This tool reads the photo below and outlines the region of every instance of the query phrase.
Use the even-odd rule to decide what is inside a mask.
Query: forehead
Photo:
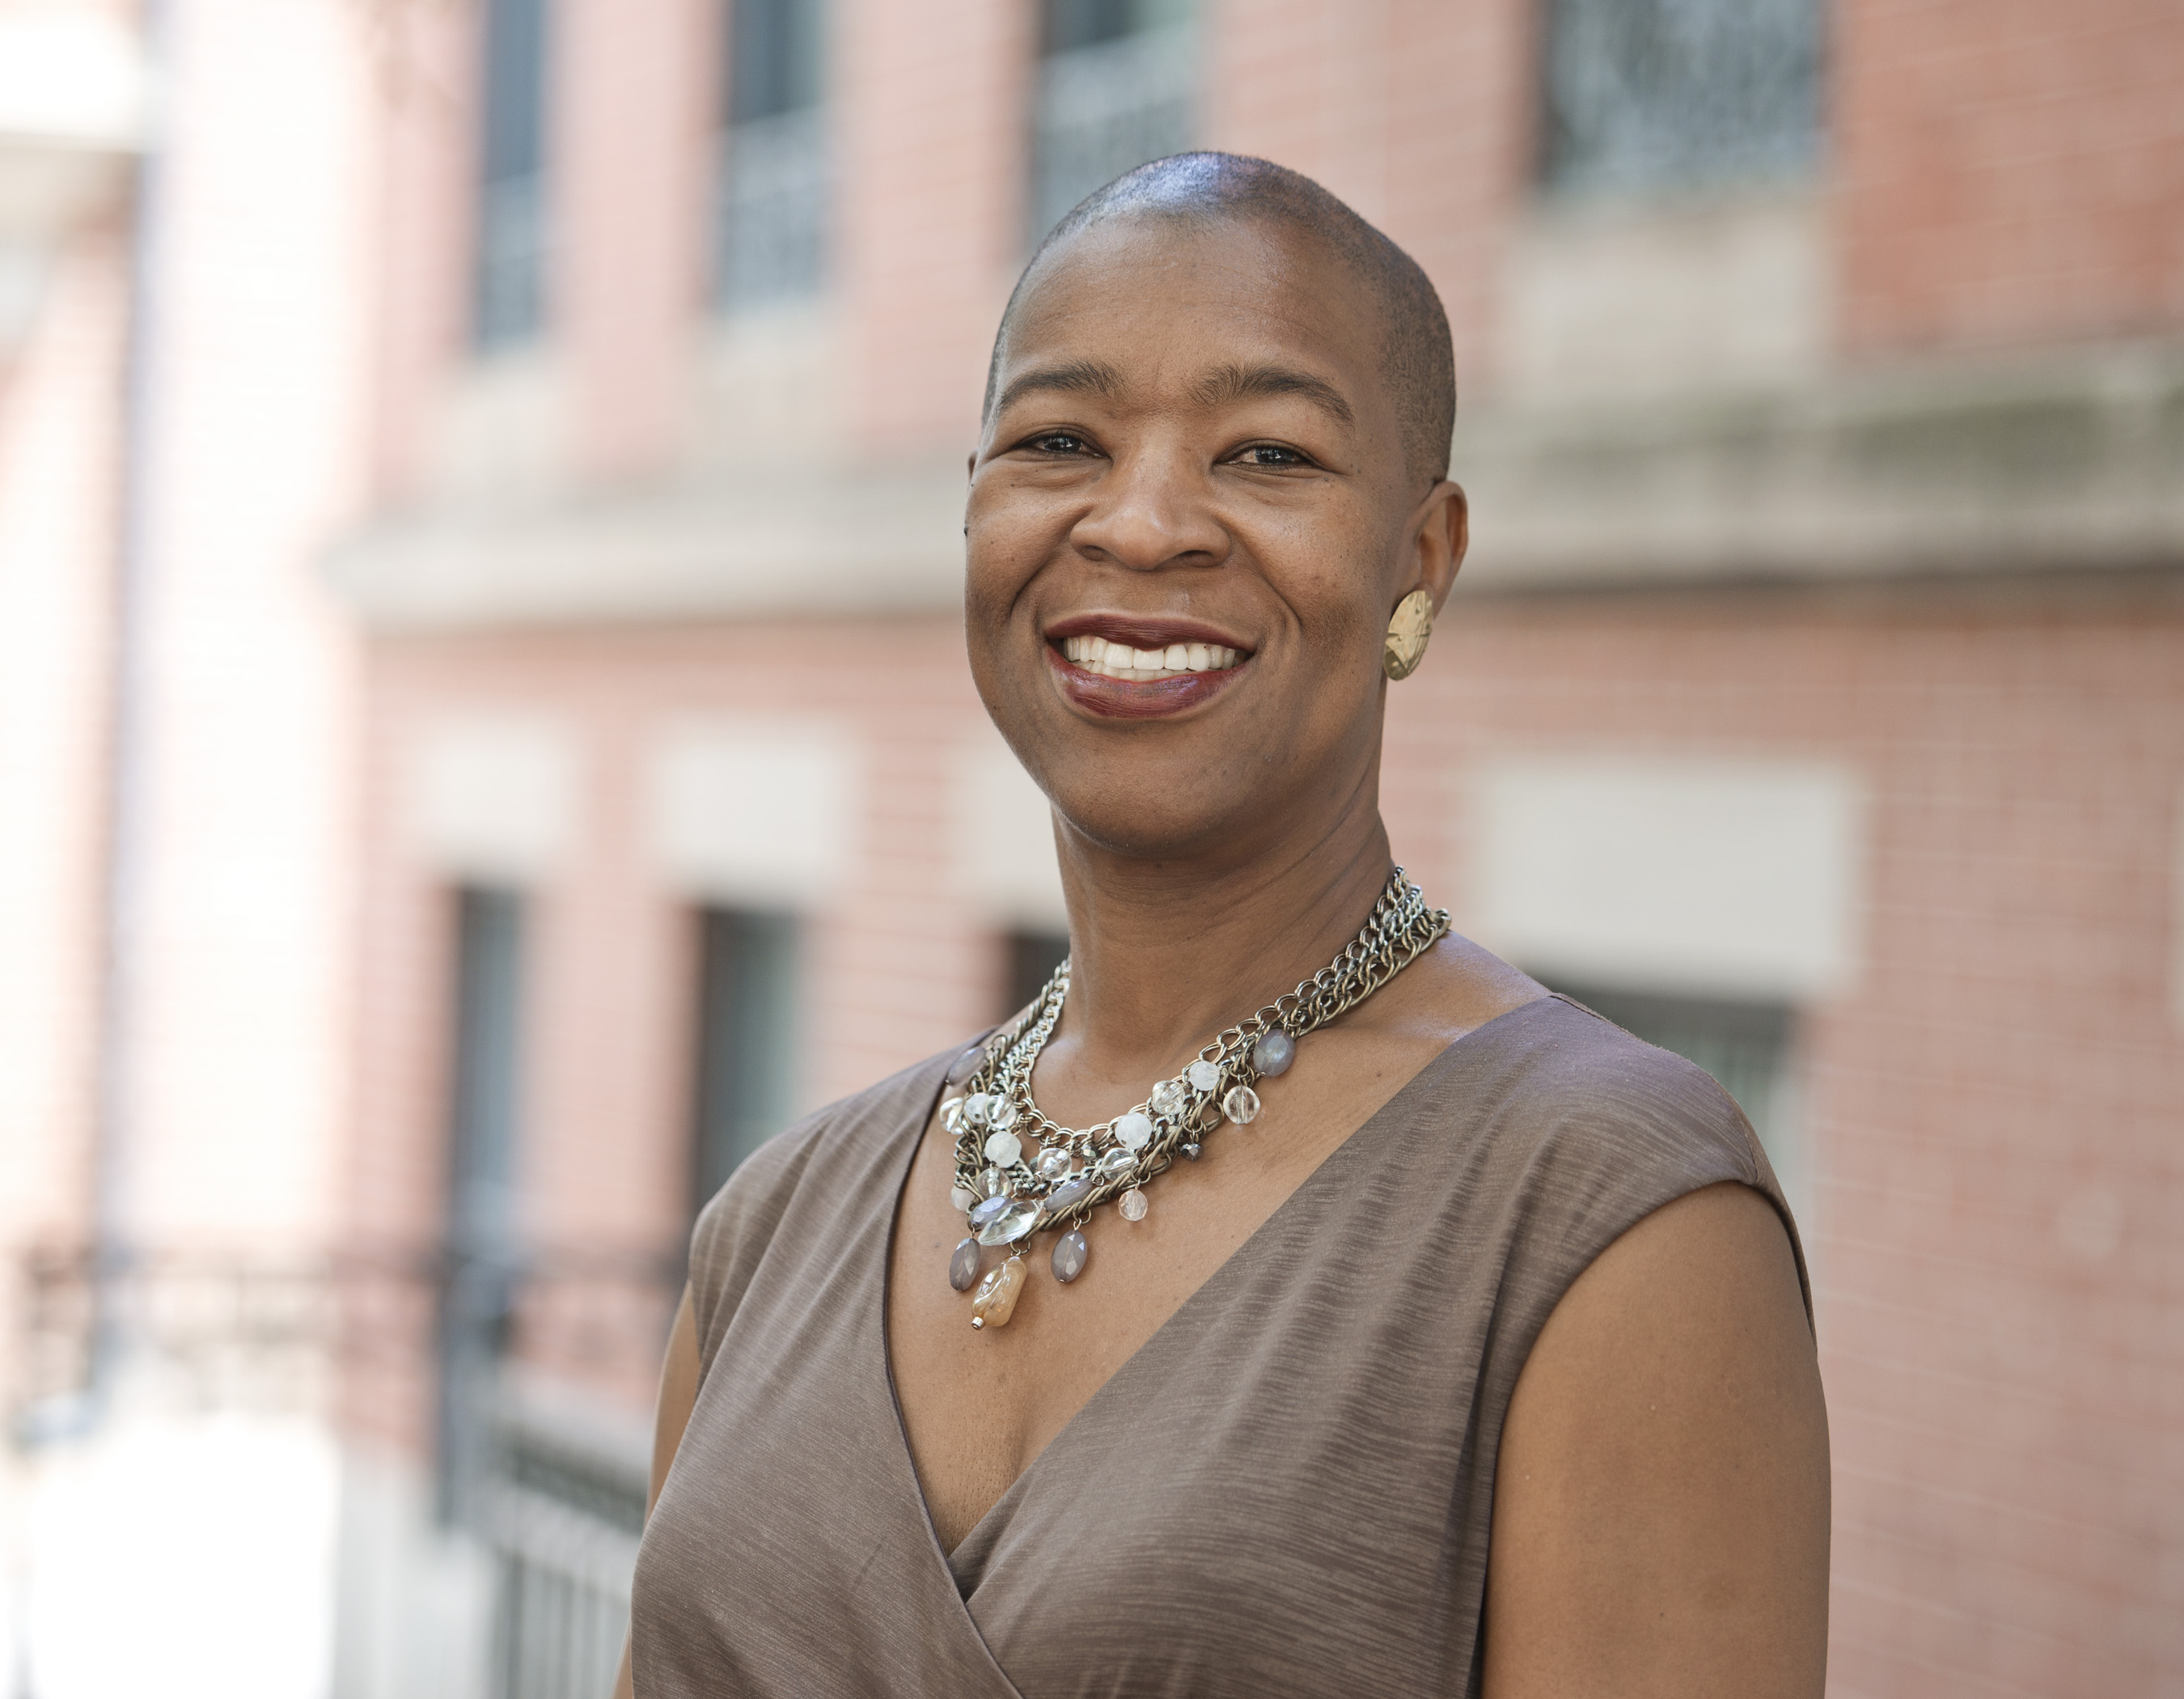
[[[1042,256],[1009,320],[999,354],[997,395],[1013,373],[1034,364],[1085,358],[1112,366],[1133,387],[1194,380],[1207,368],[1272,360],[1316,371],[1350,396],[1361,415],[1375,411],[1382,326],[1379,305],[1355,270],[1326,244],[1283,225],[1234,219],[1200,221],[1127,214],[1101,221],[1058,243]]]

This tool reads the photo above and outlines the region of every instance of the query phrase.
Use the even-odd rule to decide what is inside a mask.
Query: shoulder
[[[823,1239],[886,1206],[883,1198],[925,1123],[950,1063],[964,1048],[957,1044],[850,1096],[820,1108],[758,1147],[699,1212],[690,1244],[689,1282],[702,1355],[707,1362],[722,1328],[787,1227],[805,1239]]]
[[[1568,999],[1548,996],[1514,1009],[1451,1047],[1424,1097],[1445,1124],[1465,1127],[1465,1164],[1475,1183],[1496,1199],[1511,1233],[1506,1252],[1553,1297],[1629,1228],[1679,1198],[1728,1182],[1747,1188],[1771,1206],[1797,1250],[1796,1231],[1779,1185],[1745,1115],[1721,1085],[1693,1062],[1643,1041]]]

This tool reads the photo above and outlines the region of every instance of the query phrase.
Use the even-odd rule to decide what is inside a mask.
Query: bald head
[[[1212,152],[1170,155],[1123,175],[1084,200],[1047,235],[1021,276],[1001,320],[989,367],[983,411],[990,415],[1010,325],[1028,287],[1050,253],[1091,226],[1123,220],[1162,220],[1190,227],[1237,221],[1265,225],[1319,245],[1343,264],[1381,323],[1380,370],[1401,425],[1407,466],[1413,482],[1428,484],[1446,476],[1456,407],[1456,384],[1451,333],[1438,294],[1421,268],[1396,244],[1334,195],[1303,175],[1263,159]]]

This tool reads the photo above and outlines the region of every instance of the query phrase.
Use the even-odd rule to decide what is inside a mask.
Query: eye
[[[1058,455],[1079,455],[1095,452],[1087,439],[1074,432],[1056,431],[1041,433],[1026,440],[1022,446],[1039,453]]]
[[[1300,450],[1279,443],[1255,443],[1244,448],[1233,457],[1233,462],[1250,467],[1269,469],[1285,469],[1312,466],[1314,463]]]

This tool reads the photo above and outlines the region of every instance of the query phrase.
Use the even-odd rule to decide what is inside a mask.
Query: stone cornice
[[[1463,582],[1470,594],[1774,582],[1804,582],[2184,566],[2184,343],[2053,349],[2035,357],[1842,371],[1792,389],[1532,408],[1486,404],[1467,415],[1456,437],[1456,473],[1473,495],[1474,544]],[[794,466],[619,492],[446,503],[386,517],[330,552],[326,576],[367,625],[391,629],[931,612],[959,605],[964,482],[960,463],[855,469]]]

